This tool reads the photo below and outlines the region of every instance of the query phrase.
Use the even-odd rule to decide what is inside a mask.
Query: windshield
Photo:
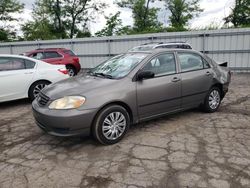
[[[129,54],[119,55],[101,64],[95,68],[90,72],[92,75],[105,77],[110,78],[115,78],[115,79],[124,77],[125,76],[130,73],[131,70],[148,55],[146,54],[139,53],[135,54]]]

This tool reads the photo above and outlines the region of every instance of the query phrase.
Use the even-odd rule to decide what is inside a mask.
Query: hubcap
[[[66,69],[68,70],[68,75],[71,77],[73,77],[75,74],[74,70],[70,68]]]
[[[220,102],[220,95],[218,91],[216,90],[214,90],[210,93],[209,98],[209,104],[210,108],[214,110],[215,109],[219,106]]]
[[[105,118],[102,127],[102,132],[105,137],[106,138],[110,140],[115,140],[121,136],[124,132],[127,124],[126,123],[126,119],[124,115],[120,112],[112,112]]]
[[[47,84],[39,84],[37,85],[36,85],[33,91],[33,94],[35,98],[37,98],[40,92],[46,85]]]

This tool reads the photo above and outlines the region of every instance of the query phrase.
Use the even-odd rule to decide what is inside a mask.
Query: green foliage
[[[53,27],[49,22],[47,19],[44,19],[39,22],[37,21],[33,21],[29,22],[24,25],[23,25],[22,29],[25,41],[26,40],[44,40],[57,39],[58,37],[53,31],[54,28]]]
[[[105,27],[100,31],[98,31],[95,35],[100,37],[101,36],[110,36],[117,35],[120,30],[122,26],[122,20],[118,17],[120,16],[120,12],[118,12],[114,15],[105,16],[106,20],[107,20],[106,23],[106,27]]]
[[[39,40],[59,38],[67,38],[82,37],[91,36],[90,32],[85,28],[86,22],[95,18],[89,13],[92,11],[96,13],[101,12],[105,5],[104,3],[97,3],[90,0],[36,0],[33,11],[33,17],[34,21],[29,22],[22,27],[24,35],[27,40]]]
[[[0,41],[9,41],[13,40],[16,36],[16,33],[13,27],[10,26],[10,22],[15,21],[19,21],[12,15],[15,13],[21,13],[24,7],[24,5],[19,2],[15,0],[0,0]]]
[[[8,34],[5,30],[1,29],[0,30],[0,41],[7,41],[8,39]]]
[[[24,4],[22,4],[16,0],[1,0],[0,3],[0,21],[12,21],[16,20],[13,16],[12,14],[15,13],[21,13],[24,7]]]
[[[235,0],[235,7],[233,8],[231,13],[228,17],[224,18],[226,25],[227,23],[231,23],[235,26],[233,27],[245,27],[250,26],[250,1],[248,0]]]
[[[177,31],[181,31],[185,30],[185,28],[190,20],[199,15],[199,13],[203,11],[199,6],[199,1],[201,0],[165,0],[166,4],[166,8],[170,11],[171,14],[169,18],[171,26],[172,27],[176,29]]]
[[[122,0],[117,2],[117,4],[122,8],[127,8],[132,9],[132,11],[134,22],[133,28],[128,30],[126,30],[130,32],[127,34],[146,33],[157,32],[162,29],[162,25],[158,20],[158,13],[159,9],[155,8],[150,8],[150,2],[154,2],[154,0]]]

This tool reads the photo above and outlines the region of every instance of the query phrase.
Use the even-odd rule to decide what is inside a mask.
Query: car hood
[[[58,82],[50,85],[42,90],[42,93],[49,97],[51,99],[57,99],[66,96],[85,95],[85,94],[98,88],[99,89],[115,83],[118,80],[104,78],[100,77],[96,77],[87,75],[85,76],[78,76],[74,77],[64,80]]]

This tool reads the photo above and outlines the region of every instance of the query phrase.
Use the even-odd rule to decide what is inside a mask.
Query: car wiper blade
[[[113,79],[113,76],[108,74],[101,73],[97,72],[91,72],[92,75],[97,76],[101,76],[106,78]]]

